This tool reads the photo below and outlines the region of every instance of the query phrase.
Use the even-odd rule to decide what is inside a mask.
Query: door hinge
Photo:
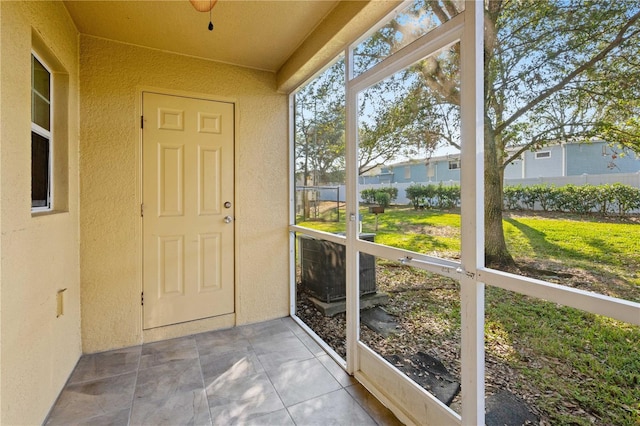
[[[144,303],[144,292],[141,292],[141,304],[143,307]]]
[[[140,207],[140,212],[142,218],[144,215],[144,204],[141,204]]]
[[[142,130],[144,127],[144,116],[141,115],[140,120],[140,124]]]

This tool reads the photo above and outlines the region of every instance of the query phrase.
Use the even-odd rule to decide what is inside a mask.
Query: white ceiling
[[[219,0],[212,10],[213,31],[208,30],[209,12],[197,12],[188,0],[152,1],[148,0],[108,1],[64,0],[65,4],[80,33],[126,43],[248,67],[276,72],[316,27],[339,2],[334,0]]]

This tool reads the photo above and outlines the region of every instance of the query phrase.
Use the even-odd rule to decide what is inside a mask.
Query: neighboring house
[[[522,154],[520,158],[506,165],[504,179],[518,179],[573,176],[586,174],[595,175],[621,173],[634,173],[640,171],[640,157],[632,151],[615,148],[602,141],[580,143],[576,142],[550,145],[534,151],[530,150]]]
[[[427,159],[411,160],[393,164],[386,166],[381,166],[364,175],[360,176],[359,181],[362,184],[379,184],[402,183],[421,182],[460,181],[460,158],[458,153],[445,156],[434,157]]]
[[[595,175],[621,173],[634,173],[640,171],[640,156],[631,151],[613,148],[605,142],[598,142],[557,144],[546,146],[535,151],[530,150],[523,153],[520,159],[516,159],[506,166],[504,179],[519,179],[553,177],[574,176],[586,174]],[[433,183],[453,181],[460,181],[460,170],[461,166],[459,153],[445,156],[433,157],[428,159],[412,160],[379,167],[359,178],[360,184],[418,183]]]

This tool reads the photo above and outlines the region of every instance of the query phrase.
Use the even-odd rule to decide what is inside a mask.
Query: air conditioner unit
[[[301,285],[309,291],[313,296],[327,303],[346,299],[346,273],[345,246],[340,244],[307,236],[302,235],[298,237],[301,259]],[[368,254],[360,253],[360,295],[376,293],[375,257]],[[376,234],[360,234],[360,239],[373,242]]]

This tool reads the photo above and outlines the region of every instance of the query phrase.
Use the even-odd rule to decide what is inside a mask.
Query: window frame
[[[44,206],[34,206],[33,193],[31,198],[32,202],[31,207],[31,213],[49,212],[53,210],[53,158],[54,152],[53,148],[54,140],[53,130],[54,126],[54,74],[50,65],[36,52],[32,49],[31,54],[31,106],[32,111],[31,116],[31,132],[36,134],[41,137],[47,139],[48,143],[48,155],[47,174],[48,178],[47,185],[47,196]],[[49,74],[49,124],[50,130],[46,129],[34,122],[34,115],[33,110],[34,106],[33,99],[34,92],[41,96],[35,89],[34,70],[34,60],[38,61]],[[32,158],[33,161],[33,142],[31,142]],[[33,191],[33,177],[31,183],[31,191]]]

